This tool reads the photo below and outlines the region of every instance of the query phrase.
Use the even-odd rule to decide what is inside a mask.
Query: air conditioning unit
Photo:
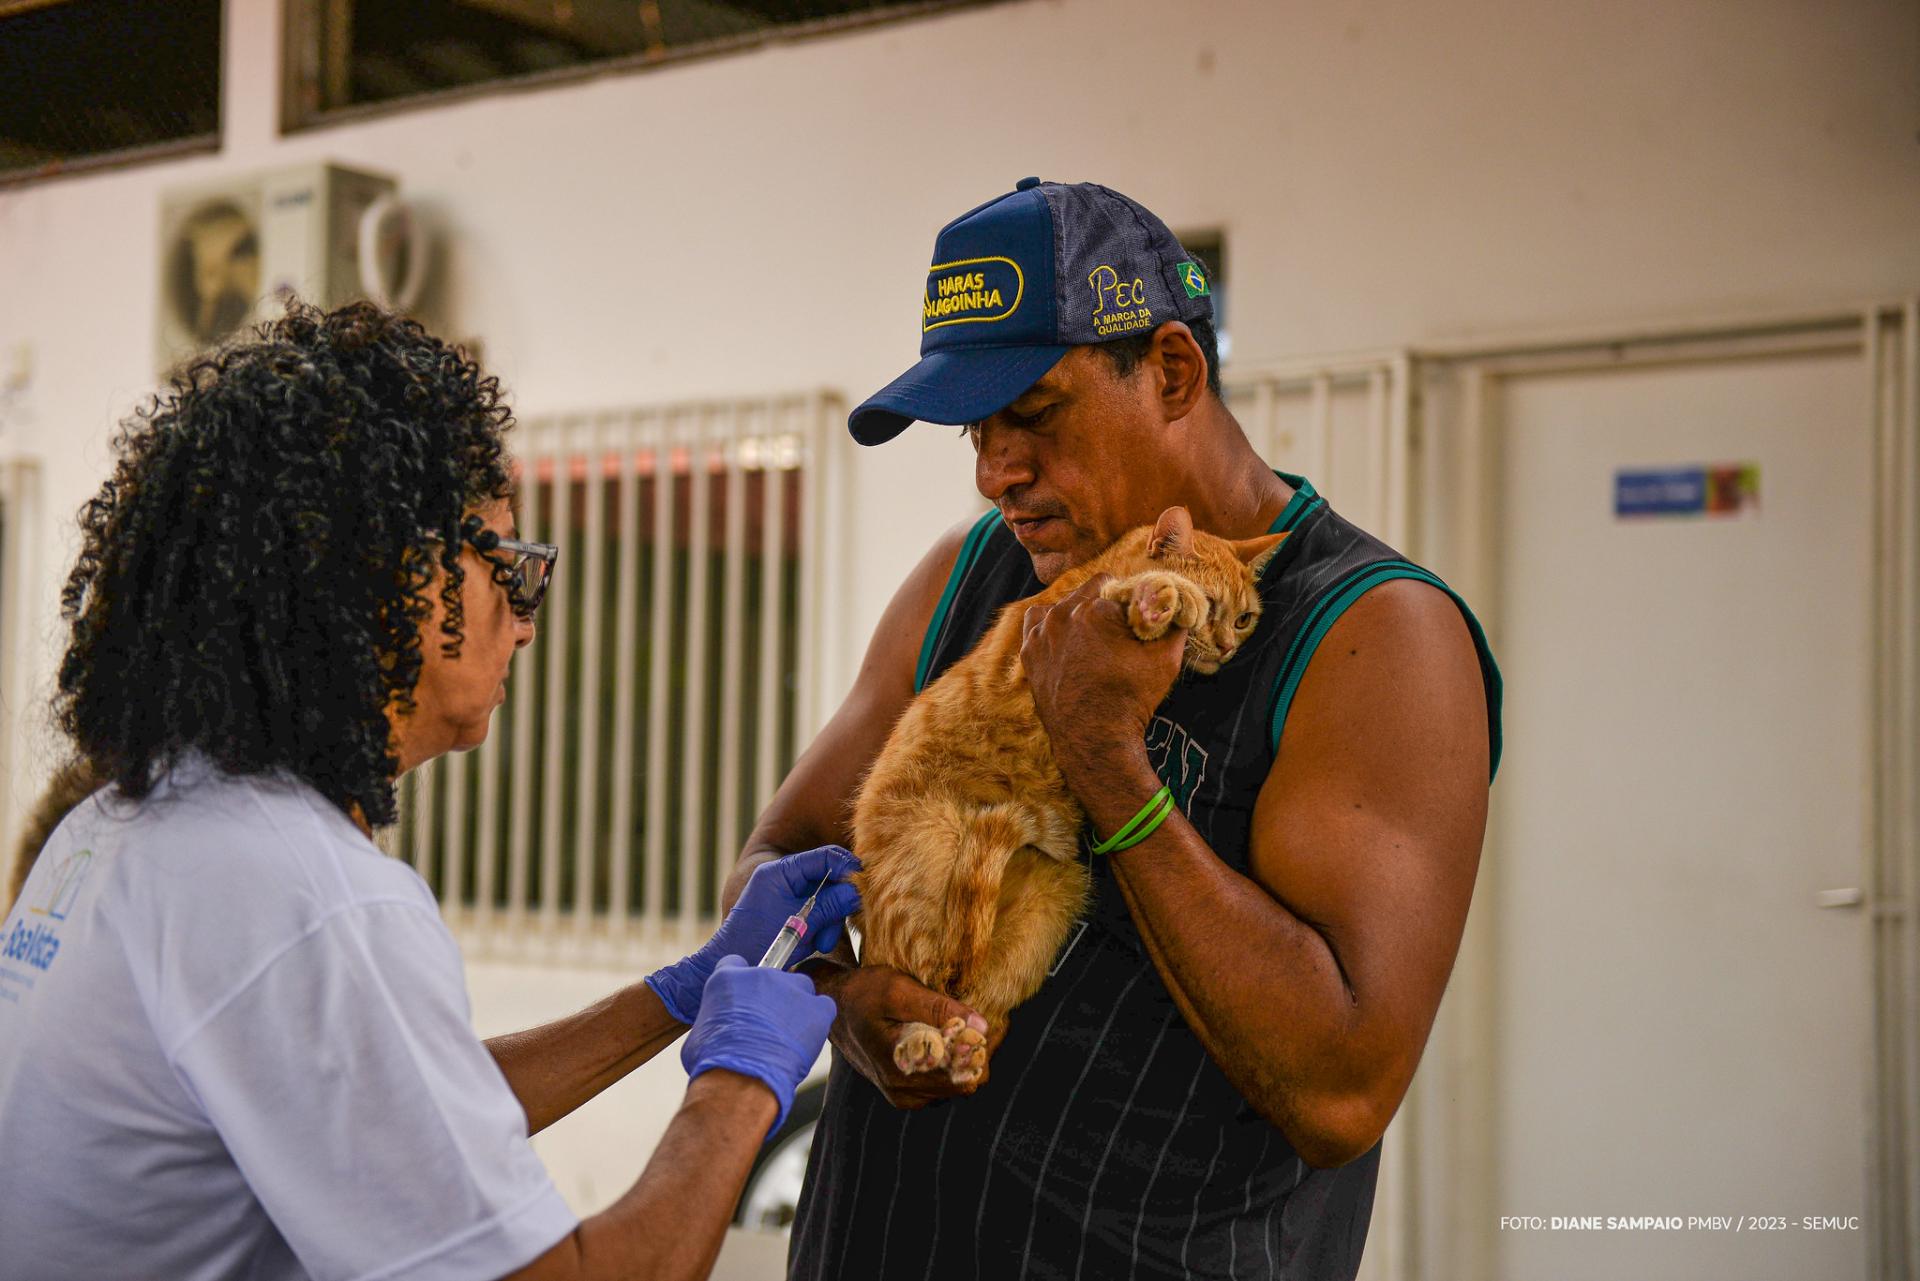
[[[213,185],[165,193],[161,203],[159,294],[156,359],[163,374],[188,357],[212,347],[249,324],[277,315],[288,292],[327,308],[364,295],[360,271],[362,229],[369,207],[395,189],[392,179],[326,164],[258,174]]]

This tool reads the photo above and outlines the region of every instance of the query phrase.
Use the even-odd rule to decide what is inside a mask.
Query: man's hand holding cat
[[[843,966],[818,958],[804,968],[820,993],[833,997],[838,1008],[830,1039],[855,1069],[875,1085],[893,1107],[912,1110],[946,1099],[970,1095],[986,1082],[986,1074],[966,1085],[953,1082],[945,1072],[903,1073],[895,1062],[894,1047],[904,1025],[918,1023],[938,1029],[954,1018],[970,1021],[974,1029],[986,1031],[989,1057],[1006,1033],[1006,1022],[987,1030],[984,1019],[961,1002],[927,988],[899,970],[879,965]]]
[[[1133,634],[1121,604],[1100,598],[1100,589],[1110,576],[1097,575],[1053,604],[1029,606],[1024,616],[1021,658],[1041,721],[1046,729],[1064,778],[1073,786],[1090,772],[1105,772],[1116,760],[1140,751],[1149,722],[1180,673],[1186,630],[1174,627],[1156,641],[1142,641]]]

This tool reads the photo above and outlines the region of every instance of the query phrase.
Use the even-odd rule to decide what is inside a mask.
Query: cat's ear
[[[1285,533],[1267,535],[1251,539],[1235,541],[1231,545],[1237,558],[1247,565],[1255,581],[1261,577],[1269,562],[1289,535]]]
[[[1193,546],[1193,529],[1190,514],[1184,506],[1175,506],[1164,510],[1156,522],[1149,540],[1147,555],[1151,559],[1189,555]]]

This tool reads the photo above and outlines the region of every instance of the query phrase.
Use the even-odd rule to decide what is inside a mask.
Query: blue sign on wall
[[[1758,464],[1729,464],[1657,469],[1622,469],[1615,472],[1614,511],[1616,517],[1730,515],[1758,509]]]
[[[1621,470],[1615,473],[1614,508],[1616,516],[1698,514],[1705,510],[1706,472],[1703,466],[1677,469],[1651,470]]]

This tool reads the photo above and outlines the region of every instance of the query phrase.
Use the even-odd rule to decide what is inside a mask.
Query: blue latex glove
[[[751,966],[735,954],[721,958],[705,986],[700,1012],[683,1045],[681,1056],[690,1080],[708,1069],[722,1068],[762,1080],[778,1100],[778,1113],[767,1137],[771,1137],[786,1117],[796,1089],[816,1062],[836,1015],[833,999],[815,993],[813,982],[805,975]]]
[[[773,860],[755,869],[742,895],[710,940],[693,954],[648,976],[646,982],[661,998],[669,1013],[680,1022],[693,1024],[699,1015],[703,989],[721,956],[739,955],[752,965],[760,960],[786,921],[826,879],[812,912],[807,916],[808,928],[789,961],[789,966],[819,951],[830,951],[840,939],[844,918],[860,908],[859,893],[846,878],[861,867],[857,859],[843,847],[827,846]]]

